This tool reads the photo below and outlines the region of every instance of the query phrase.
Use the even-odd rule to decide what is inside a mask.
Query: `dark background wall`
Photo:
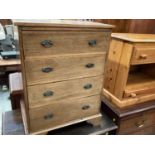
[[[115,25],[117,27],[112,31],[114,32],[131,33],[142,33],[155,34],[155,19],[96,19],[93,21],[95,21],[103,23]]]

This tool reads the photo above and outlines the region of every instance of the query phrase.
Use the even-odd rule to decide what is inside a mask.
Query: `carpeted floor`
[[[2,113],[6,111],[10,111],[11,109],[11,103],[9,97],[9,90],[5,87],[0,86],[0,135],[2,131]]]

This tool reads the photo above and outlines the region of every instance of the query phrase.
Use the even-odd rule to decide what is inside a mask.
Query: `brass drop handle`
[[[147,59],[147,55],[146,54],[142,54],[138,57],[141,59]]]
[[[53,91],[49,91],[49,90],[43,93],[44,98],[45,97],[50,97],[54,95],[54,92]]]
[[[137,95],[135,93],[131,93],[130,96],[130,97],[135,98]]]
[[[90,63],[89,63],[84,66],[87,68],[93,68],[95,65],[96,64]]]
[[[49,113],[45,115],[44,118],[46,120],[52,119],[54,116],[52,113]]]
[[[89,42],[88,40],[88,45],[92,47],[96,46],[97,45],[97,41],[95,40],[90,40]]]
[[[54,45],[53,41],[49,40],[44,40],[40,43],[43,47],[48,48],[49,48],[53,46]]]
[[[92,84],[86,84],[85,86],[84,84],[84,89],[86,89],[87,90],[92,88]]]
[[[88,105],[86,105],[82,107],[82,110],[87,110],[91,107]]]
[[[135,123],[135,124],[138,128],[142,128],[144,125],[144,121],[145,123],[144,119],[143,121]]]
[[[54,71],[53,70],[53,68],[49,67],[45,67],[41,69],[42,72],[47,73]]]

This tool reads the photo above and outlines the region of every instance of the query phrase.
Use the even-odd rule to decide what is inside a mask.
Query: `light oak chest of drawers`
[[[103,24],[87,22],[56,21],[55,21],[15,21],[15,23],[18,27],[19,33],[20,49],[22,64],[22,68],[24,91],[24,96],[25,104],[21,105],[23,118],[26,132],[29,134],[37,134],[52,130],[72,124],[98,117],[100,114],[100,97],[102,89],[102,85],[104,76],[104,66],[109,45],[112,26]]]

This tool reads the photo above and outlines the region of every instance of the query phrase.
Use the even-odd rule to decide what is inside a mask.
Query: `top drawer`
[[[138,48],[138,46],[134,48],[133,54],[131,60],[131,64],[142,64],[155,63],[155,45],[154,47],[152,46],[141,46],[143,45],[139,46]]]
[[[23,31],[22,34],[23,39],[23,43],[24,55],[27,56],[55,55],[62,54],[75,54],[80,53],[99,52],[104,52],[108,50],[108,48],[110,37],[110,32],[73,32],[65,31],[67,32],[59,31]]]

